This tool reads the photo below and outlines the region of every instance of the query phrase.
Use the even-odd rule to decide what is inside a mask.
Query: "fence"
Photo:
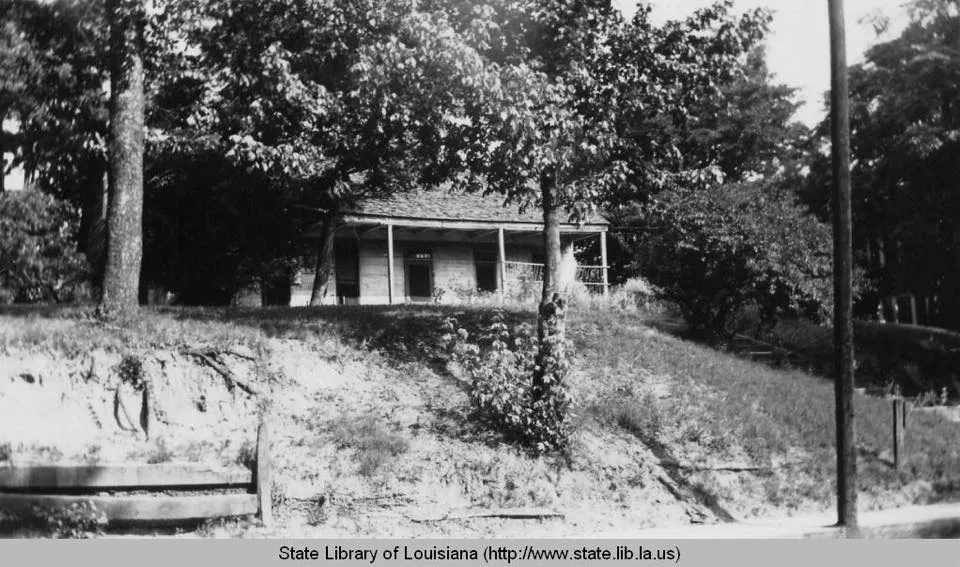
[[[0,510],[18,517],[33,517],[40,510],[66,510],[78,504],[88,503],[105,515],[108,522],[170,522],[258,514],[265,526],[272,523],[271,492],[271,461],[269,451],[269,432],[266,422],[261,422],[258,429],[255,467],[218,468],[192,463],[68,466],[17,466],[0,468]],[[247,489],[245,493],[223,493],[225,490]],[[182,495],[169,495],[164,492],[176,492]]]

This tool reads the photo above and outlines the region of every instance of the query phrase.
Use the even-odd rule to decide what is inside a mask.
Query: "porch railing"
[[[543,263],[536,263],[509,261],[504,262],[505,270],[505,279],[508,284],[521,285],[528,283],[541,283],[543,279]],[[604,286],[603,274],[605,266],[577,266],[575,276],[576,281],[588,286]]]

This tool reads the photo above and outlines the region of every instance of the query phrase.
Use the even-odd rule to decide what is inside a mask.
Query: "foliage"
[[[854,236],[859,261],[878,283],[878,293],[861,310],[866,314],[874,311],[879,297],[902,293],[941,298],[928,323],[956,328],[960,325],[960,230],[960,167],[960,11],[954,0],[918,0],[908,4],[910,21],[899,36],[877,43],[866,53],[864,62],[850,67],[851,130]],[[825,219],[830,213],[831,178],[828,155],[820,151],[811,157],[811,173],[801,192]],[[829,118],[818,128],[821,144],[829,134]]]
[[[73,238],[77,223],[76,214],[69,205],[51,196],[33,191],[0,194],[0,288],[10,294],[10,299],[17,302],[65,302],[75,300],[82,291],[88,268],[83,255],[77,251]]]
[[[470,166],[483,174],[485,190],[503,193],[523,208],[543,206],[544,188],[555,194],[549,206],[558,206],[581,218],[605,203],[616,205],[649,195],[690,176],[699,177],[710,163],[684,159],[676,130],[685,126],[699,102],[718,94],[718,86],[729,82],[741,72],[737,60],[762,37],[770,17],[762,9],[738,17],[731,14],[732,2],[719,2],[684,19],[656,26],[650,18],[651,7],[642,4],[629,23],[607,1],[573,2],[559,0],[550,2],[489,2],[485,8],[475,7],[461,28],[486,30],[476,45],[487,56],[500,62],[496,87],[478,108],[470,130],[479,142],[470,148]]]
[[[639,269],[657,285],[662,287],[668,298],[678,303],[685,318],[694,330],[703,335],[719,337],[733,333],[735,318],[743,307],[755,302],[768,323],[785,314],[811,317],[817,320],[827,320],[832,310],[832,244],[829,228],[806,213],[787,196],[778,195],[765,184],[746,183],[699,191],[679,191],[666,194],[644,210],[645,220],[650,228],[642,244],[643,266]]]
[[[572,400],[566,382],[569,367],[564,364],[555,365],[553,371],[545,374],[546,388],[538,395],[532,379],[538,363],[539,353],[538,340],[527,325],[521,325],[511,331],[504,321],[502,313],[496,313],[488,325],[482,327],[476,339],[472,340],[468,331],[460,326],[455,318],[449,317],[443,320],[442,345],[469,376],[471,380],[469,395],[478,417],[510,441],[516,441],[540,453],[567,449],[571,430],[568,408]],[[566,350],[571,350],[573,345],[565,344]]]
[[[11,0],[0,9],[7,38],[15,39],[9,51],[3,49],[0,95],[0,108],[20,124],[13,151],[37,186],[79,206],[100,190],[106,163],[107,102],[103,86],[107,78],[106,26],[103,21],[103,1],[57,0],[49,2],[26,0]]]
[[[719,88],[719,92],[691,110],[691,117],[683,128],[677,130],[676,137],[681,140],[681,148],[686,160],[694,163],[717,164],[725,182],[743,181],[759,176],[769,177],[789,173],[796,174],[810,131],[806,126],[793,120],[793,115],[800,105],[795,98],[796,89],[775,82],[767,66],[765,49],[759,45],[748,53],[741,67],[741,75]]]

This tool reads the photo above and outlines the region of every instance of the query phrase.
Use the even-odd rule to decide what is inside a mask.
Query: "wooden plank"
[[[261,421],[258,429],[257,446],[256,479],[256,486],[259,514],[264,525],[268,526],[272,524],[272,474],[269,450],[270,441],[269,428],[266,421]]]
[[[9,494],[0,493],[0,510],[14,514],[29,517],[33,512],[35,506],[51,509],[63,509],[75,504],[90,502],[100,511],[106,514],[109,521],[155,521],[188,520],[254,514],[258,511],[257,496],[252,494],[238,494],[164,497],[136,496],[73,496],[51,495]]]
[[[18,489],[145,488],[172,486],[232,486],[251,485],[253,481],[252,471],[239,468],[234,469],[218,468],[207,465],[188,463],[165,463],[152,465],[88,466],[26,466],[0,467],[0,489]]]

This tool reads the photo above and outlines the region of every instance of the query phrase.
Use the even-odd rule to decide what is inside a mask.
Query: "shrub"
[[[77,227],[77,215],[69,205],[46,194],[34,191],[20,191],[0,194],[0,297],[8,301],[25,303],[54,302],[67,302],[76,300],[88,275],[88,266],[83,254],[78,251],[74,238]]]
[[[469,331],[459,326],[455,318],[444,319],[441,341],[452,357],[470,377],[469,396],[477,417],[508,440],[518,442],[540,453],[565,449],[569,443],[570,427],[569,409],[571,398],[565,382],[568,365],[559,365],[544,374],[544,386],[535,392],[533,379],[538,363],[539,343],[528,325],[521,325],[510,331],[501,313],[496,313],[489,325],[483,327],[476,340],[471,342]],[[567,340],[566,351],[572,350]]]
[[[745,183],[693,191],[673,191],[664,193],[644,210],[643,216],[650,229],[642,244],[644,261],[643,272],[664,291],[667,298],[677,303],[692,330],[703,336],[721,338],[733,334],[737,316],[749,305],[757,305],[764,325],[770,325],[784,315],[804,317],[817,321],[829,320],[832,310],[832,241],[829,227],[808,214],[789,196],[779,195],[774,187],[761,183]],[[857,290],[864,288],[863,279],[858,277]]]

